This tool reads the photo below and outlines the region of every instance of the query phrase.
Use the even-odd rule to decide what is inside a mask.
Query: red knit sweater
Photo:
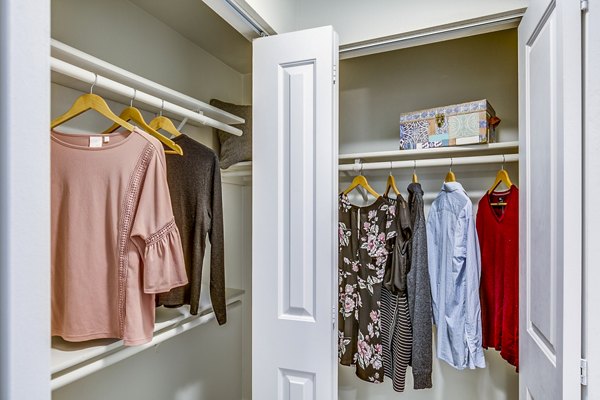
[[[483,348],[492,347],[501,352],[501,356],[511,364],[518,368],[519,349],[518,340],[519,319],[518,315],[519,305],[519,269],[518,235],[519,223],[518,198],[518,188],[514,185],[506,192],[495,192],[490,195],[486,193],[479,202],[476,225],[481,249],[481,257],[482,269],[480,287],[482,318]],[[506,202],[507,206],[493,206],[489,203]]]

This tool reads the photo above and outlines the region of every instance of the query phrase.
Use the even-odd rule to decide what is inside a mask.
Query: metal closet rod
[[[242,136],[241,130],[206,116],[201,113],[193,111],[138,90],[79,67],[53,57],[51,57],[51,70],[97,87],[102,88],[131,99],[135,98],[135,103],[142,103],[164,111],[184,117],[191,121],[216,128],[237,136]]]
[[[469,156],[465,157],[413,160],[364,163],[359,160],[352,164],[343,164],[339,165],[339,171],[347,171],[374,170],[387,170],[391,168],[395,169],[402,168],[416,168],[433,167],[470,165],[493,164],[499,164],[513,162],[518,162],[518,154],[510,154],[506,155]]]

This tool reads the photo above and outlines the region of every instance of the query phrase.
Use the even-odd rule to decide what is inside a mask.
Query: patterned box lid
[[[481,111],[485,111],[489,109],[493,110],[493,109],[486,99],[441,107],[403,113],[400,116],[400,123],[417,120],[435,118],[436,115],[443,114],[447,115],[467,113]]]

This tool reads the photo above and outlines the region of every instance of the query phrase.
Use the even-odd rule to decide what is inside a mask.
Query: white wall
[[[246,4],[252,8],[266,23],[278,33],[288,32],[294,30],[294,27],[296,15],[295,14],[296,0],[245,0]],[[243,3],[244,1],[240,0],[239,3]]]
[[[526,0],[457,0],[453,1],[437,0],[431,0],[424,2],[405,0],[381,0],[377,1],[343,0],[324,1],[316,0],[302,0],[297,2],[296,21],[295,25],[296,29],[314,27],[324,25],[333,25],[340,37],[340,45],[393,35],[469,19],[475,18],[521,8],[526,6]]]
[[[207,102],[213,97],[240,104],[248,97],[243,75],[229,67],[149,14],[127,1],[119,0],[92,1],[88,0],[52,0],[52,37],[74,47],[147,78]],[[248,345],[248,336],[243,334],[250,331],[249,305],[244,304],[229,312],[227,325],[220,327],[215,322],[195,328],[160,345],[159,349],[145,351],[133,357],[58,390],[53,393],[53,398],[58,400],[111,398],[116,399],[136,399],[141,398],[186,400],[239,399],[244,390],[242,376],[244,352],[242,340]],[[226,286],[243,289],[251,283],[248,274],[250,257],[246,255],[244,246],[249,240],[241,226],[250,221],[249,210],[243,196],[244,187],[224,183],[223,191],[225,238]],[[66,111],[80,92],[53,83],[51,116],[54,117]],[[111,125],[94,113],[86,113],[63,125],[63,129],[72,129],[97,132]],[[218,141],[211,128],[188,125],[182,131],[196,140],[218,150]],[[210,268],[208,251],[204,262],[203,281],[208,283]],[[117,113],[126,105],[108,101],[110,108]],[[154,114],[145,111],[144,116],[148,121]]]
[[[499,129],[500,141],[516,140],[518,136],[517,81],[517,39],[515,30],[511,30],[340,61],[340,153],[363,151],[394,150],[399,146],[399,113],[483,98],[488,98],[502,119]],[[518,398],[518,374],[495,350],[485,351],[488,368],[472,371],[458,371],[433,357],[433,389],[414,391],[410,367],[407,374],[406,391],[400,395],[394,392],[389,379],[380,385],[364,382],[357,378],[352,367],[339,366],[339,385],[357,390],[358,400],[389,400],[401,397],[407,400],[431,399],[448,400],[510,400]],[[500,165],[454,166],[457,180],[462,183],[477,210],[477,202],[493,182]],[[439,191],[448,168],[421,168],[416,171],[425,193],[425,212],[427,216],[431,202]],[[381,194],[385,189],[385,180],[389,171],[365,171],[370,184]],[[398,187],[407,199],[406,188],[412,176],[412,168],[393,171]],[[505,165],[513,181],[518,185],[518,169],[516,163]],[[340,189],[347,187],[353,175],[341,174]],[[353,202],[360,204],[365,201],[354,192]]]
[[[279,33],[328,25],[332,25],[339,35],[342,45],[408,32],[515,10],[526,7],[527,0],[458,0],[454,1],[432,0],[425,2],[406,0],[381,0],[375,1],[349,0],[247,0],[245,1],[269,24]]]

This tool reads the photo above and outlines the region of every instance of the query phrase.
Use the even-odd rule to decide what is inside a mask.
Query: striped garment
[[[412,349],[412,332],[407,297],[406,295],[395,295],[386,289],[382,287],[381,296],[381,329],[383,349],[384,372],[386,377],[392,379],[393,383],[393,389],[398,392],[403,392],[405,387],[405,379],[407,367],[411,361]]]

